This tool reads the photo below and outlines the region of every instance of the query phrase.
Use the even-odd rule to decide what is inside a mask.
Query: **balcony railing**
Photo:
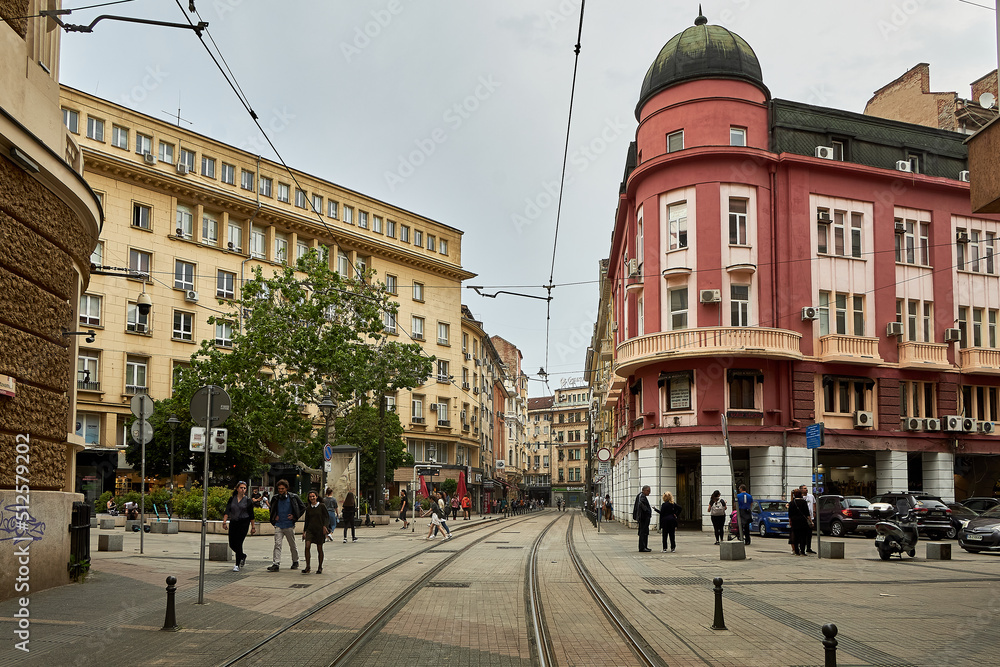
[[[830,334],[819,338],[819,345],[818,356],[820,360],[828,362],[833,361],[848,363],[873,364],[883,362],[878,352],[879,338],[873,338],[836,334]]]
[[[96,381],[88,381],[78,380],[78,390],[85,391],[93,391],[97,392],[101,391],[100,382]]]
[[[141,394],[144,395],[148,394],[148,388],[143,386],[125,385],[125,393],[128,394],[137,395]]]
[[[952,367],[947,357],[947,353],[949,345],[945,343],[928,343],[911,341],[899,342],[899,363],[900,367],[912,368],[951,369]]]
[[[616,377],[612,384],[618,384],[618,378],[627,378],[636,369],[644,365],[662,360],[724,355],[790,359],[802,359],[799,343],[801,335],[793,331],[756,327],[707,327],[650,334],[626,341],[617,347]]]
[[[959,350],[959,364],[962,372],[1000,374],[1000,349],[982,348],[968,348]]]

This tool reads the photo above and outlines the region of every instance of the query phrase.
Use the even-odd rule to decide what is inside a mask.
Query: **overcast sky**
[[[580,10],[580,0],[372,0],[196,0],[199,13],[273,142],[290,166],[463,230],[463,266],[479,276],[468,283],[542,295],[551,270],[558,192]],[[581,377],[595,317],[599,260],[607,256],[627,147],[635,132],[634,108],[645,72],[665,42],[694,23],[699,3],[673,0],[592,0],[586,3],[565,190],[556,252],[547,363],[545,301],[502,295],[490,300],[463,289],[463,300],[489,331],[519,346],[529,377],[545,364],[552,389],[564,378]],[[738,33],[754,48],[773,97],[861,112],[873,92],[919,62],[931,63],[931,89],[970,96],[969,83],[997,66],[994,0],[708,0],[702,3],[708,20]],[[180,107],[186,128],[271,158],[275,157],[192,31],[104,21],[90,34],[63,35],[61,79],[68,85],[163,119]],[[183,22],[185,13],[172,0],[139,0],[73,13],[65,22],[86,24],[102,13]],[[532,397],[550,393],[543,382],[530,382]],[[78,0],[64,3],[69,8],[92,4]]]

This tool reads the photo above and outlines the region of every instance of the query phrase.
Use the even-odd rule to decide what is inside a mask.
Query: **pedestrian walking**
[[[247,487],[245,482],[239,481],[236,485],[230,498],[223,516],[222,529],[228,531],[228,538],[230,549],[235,553],[236,563],[233,568],[233,572],[239,572],[245,567],[246,555],[242,548],[249,529],[251,535],[256,533],[252,500],[246,495]]]
[[[460,507],[460,500],[456,492],[456,494],[452,496],[450,500],[450,504],[452,516],[452,520],[457,520],[457,514]]]
[[[794,489],[793,497],[789,505],[789,522],[794,538],[794,554],[806,556],[808,545],[812,531],[812,521],[809,516],[808,506],[800,489]]]
[[[470,520],[471,516],[471,510],[472,502],[470,497],[467,493],[461,500],[461,505],[463,512],[463,520]]]
[[[738,508],[738,515],[739,521],[742,527],[745,544],[749,545],[751,543],[750,526],[752,515],[751,511],[753,500],[752,495],[746,491],[746,485],[740,485],[739,492],[736,497]]]
[[[708,512],[711,518],[715,534],[715,544],[719,545],[723,539],[725,519],[728,513],[726,502],[721,496],[720,490],[715,490],[712,495],[708,507]]]
[[[348,492],[342,505],[343,533],[343,542],[347,544],[347,532],[349,527],[351,532],[352,542],[357,542],[355,531],[355,520],[357,509],[355,497],[353,492]]]
[[[270,510],[270,498],[268,492],[264,491],[261,496],[260,501],[260,507],[263,509]]]
[[[303,531],[305,558],[306,567],[301,571],[304,575],[311,571],[310,557],[311,545],[316,544],[318,560],[317,574],[321,574],[324,557],[324,543],[330,532],[330,513],[325,504],[320,502],[316,492],[310,491],[307,498]]]
[[[613,508],[611,499],[609,494],[606,494],[604,501],[605,521],[613,521]]]
[[[336,528],[338,520],[338,504],[332,489],[328,487],[325,492],[323,503],[327,510],[329,515],[329,530],[325,538],[328,541],[333,541],[333,533]]]
[[[806,503],[809,509],[809,513],[810,521],[815,525],[817,519],[816,514],[816,499],[811,490],[804,483],[799,487],[802,494],[803,499]],[[806,552],[808,554],[815,554],[811,547],[812,535],[811,530]]]
[[[305,506],[297,494],[288,491],[289,485],[287,480],[281,479],[276,483],[276,493],[270,504],[270,521],[275,528],[274,533],[274,544],[272,564],[266,571],[273,572],[279,571],[283,538],[287,540],[292,561],[291,570],[299,569],[298,553],[295,541],[294,527],[297,520],[305,512]]]
[[[662,503],[659,509],[659,520],[662,533],[662,539],[663,553],[667,552],[668,546],[668,536],[669,538],[669,549],[671,553],[675,552],[676,545],[675,538],[675,532],[678,525],[678,521],[682,508],[674,502],[672,494],[668,491],[663,494],[662,499]]]
[[[652,510],[647,498],[650,492],[650,486],[642,486],[641,492],[636,497],[633,510],[633,519],[638,522],[639,552],[650,552],[648,545],[649,526],[652,514]]]
[[[438,519],[438,524],[433,528],[435,535],[438,529],[442,530],[446,535],[446,539],[451,539],[452,535],[450,530],[446,523],[447,515],[446,507],[443,495],[439,493],[438,496],[438,511],[437,515]]]
[[[401,502],[398,519],[403,521],[403,525],[402,529],[406,529],[408,526],[408,501],[407,496],[405,491],[400,493]]]

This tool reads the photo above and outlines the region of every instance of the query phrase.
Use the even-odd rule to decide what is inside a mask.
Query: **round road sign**
[[[130,433],[134,441],[141,445],[148,444],[153,438],[154,431],[153,428],[149,422],[144,420],[135,420],[131,426]]]
[[[598,460],[602,462],[606,462],[611,460],[612,456],[612,452],[610,448],[606,447],[601,447],[597,453]]]
[[[227,420],[231,413],[231,399],[227,392],[220,386],[208,385],[197,390],[191,399],[190,410],[191,416],[195,423],[203,427],[219,427]],[[209,415],[209,400],[211,396],[211,411]]]

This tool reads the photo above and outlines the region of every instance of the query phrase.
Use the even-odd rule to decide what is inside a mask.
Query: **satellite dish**
[[[979,98],[979,102],[980,106],[986,109],[992,109],[996,102],[996,97],[992,93],[986,92],[981,94]]]

